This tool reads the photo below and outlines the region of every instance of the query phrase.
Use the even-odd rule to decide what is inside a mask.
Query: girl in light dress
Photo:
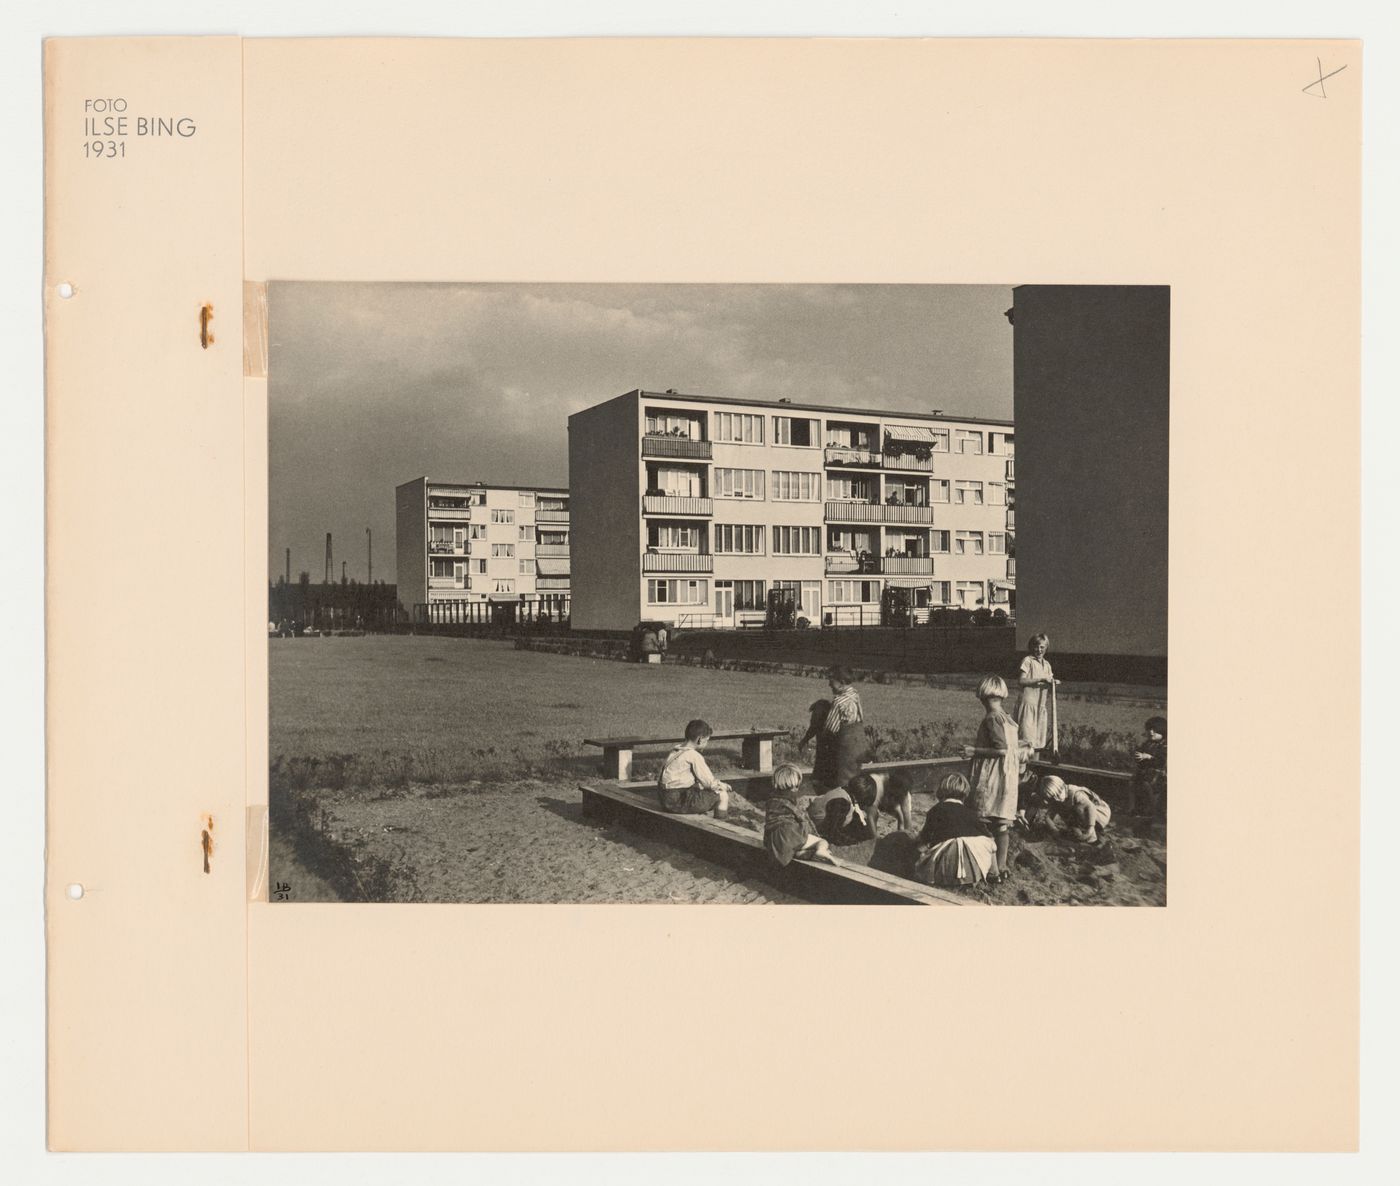
[[[971,777],[972,791],[966,805],[981,818],[994,837],[998,872],[987,877],[989,882],[1004,882],[1009,878],[1008,861],[1009,833],[1017,817],[1020,764],[1020,740],[1017,725],[1002,709],[1008,694],[1006,683],[1000,676],[990,675],[980,682],[976,693],[986,711],[978,730],[974,746],[964,747],[964,757],[971,759]]]
[[[1020,696],[1016,711],[1016,722],[1020,739],[1036,751],[1045,750],[1050,744],[1050,709],[1052,689],[1059,681],[1054,679],[1052,667],[1045,658],[1048,647],[1048,635],[1038,632],[1030,640],[1027,654],[1022,660],[1019,676]]]

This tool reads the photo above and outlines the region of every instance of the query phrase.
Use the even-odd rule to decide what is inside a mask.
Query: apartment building
[[[566,489],[435,482],[423,476],[396,487],[396,548],[399,601],[416,620],[450,620],[468,606],[520,607],[531,618],[545,611],[554,618],[570,612],[570,498]]]
[[[771,590],[787,590],[811,627],[878,623],[884,589],[906,587],[917,620],[938,606],[1010,607],[1014,586],[1014,435],[1011,421],[634,390],[569,417],[570,488],[578,555],[573,572],[573,626],[582,629],[623,629],[644,618],[672,621],[683,627],[736,627],[762,622]]]

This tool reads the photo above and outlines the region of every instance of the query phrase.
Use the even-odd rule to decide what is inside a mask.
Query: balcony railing
[[[648,552],[643,555],[643,573],[709,573],[713,571],[713,555],[706,553],[672,553]]]
[[[536,578],[536,591],[568,591],[570,587],[570,578],[566,576],[549,576],[541,575]]]
[[[538,543],[535,547],[535,557],[568,557],[570,553],[570,544],[554,544]]]
[[[1014,458],[1006,460],[1006,471],[1005,476],[1007,481],[1015,481],[1015,463]]]
[[[825,569],[826,575],[879,575],[881,571],[881,558],[874,555],[868,555],[861,557],[840,553],[830,553],[826,556]]]
[[[430,505],[427,509],[427,517],[432,520],[469,521],[472,516],[472,507],[447,507]]]
[[[464,556],[470,554],[470,545],[465,542],[459,544],[452,541],[429,541],[428,548],[429,553],[435,555],[453,555]]]
[[[883,570],[888,575],[932,575],[934,571],[933,557],[896,557],[882,557]]]
[[[710,497],[644,494],[643,507],[646,514],[706,516],[713,515],[713,503]]]
[[[465,578],[430,576],[428,582],[428,589],[462,589],[468,587],[465,582]]]
[[[1008,508],[1006,515],[1006,528],[1010,531],[1014,531],[1015,527],[1015,512],[1014,508]]]
[[[568,509],[547,509],[537,508],[535,514],[535,523],[568,523],[571,515]]]
[[[886,452],[884,456],[884,468],[892,470],[909,471],[930,473],[934,472],[934,462],[932,456],[922,458],[906,453],[892,453]]]
[[[825,505],[825,517],[828,522],[890,523],[895,524],[930,525],[934,520],[932,507],[897,504],[864,503],[847,501],[828,501]]]
[[[642,441],[642,456],[656,458],[682,458],[700,460],[710,460],[712,456],[712,443],[707,440],[693,440],[688,438],[658,435],[646,435]]]
[[[878,467],[882,465],[882,454],[871,449],[833,445],[828,445],[825,449],[825,464],[829,466],[851,466]]]

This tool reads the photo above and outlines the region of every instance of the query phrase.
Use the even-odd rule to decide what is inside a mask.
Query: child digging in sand
[[[1045,802],[1047,811],[1068,823],[1076,839],[1089,844],[1099,843],[1111,820],[1111,810],[1105,801],[1094,792],[1085,787],[1067,784],[1057,775],[1046,775],[1040,779],[1036,794]]]
[[[994,836],[998,873],[988,877],[989,882],[1004,882],[1010,877],[1007,865],[1010,830],[1016,820],[1020,764],[1018,725],[1001,709],[1008,694],[1007,686],[1000,676],[993,675],[982,678],[976,694],[986,710],[973,746],[964,747],[964,757],[971,759],[971,793],[967,806],[982,819]]]
[[[969,780],[955,772],[945,776],[938,787],[936,804],[929,810],[918,839],[918,856],[914,870],[914,878],[926,884],[945,885],[971,885],[980,880],[996,881],[999,876],[996,843],[987,826],[965,802],[970,792]]]
[[[724,818],[728,813],[730,787],[713,775],[701,752],[706,747],[714,731],[705,720],[695,719],[687,723],[684,742],[671,751],[658,778],[658,792],[661,806],[665,811],[676,814],[714,814],[715,818]]]
[[[783,764],[772,775],[773,792],[768,801],[765,814],[764,845],[770,857],[780,866],[785,867],[794,859],[811,859],[833,864],[839,863],[832,855],[827,841],[819,835],[807,812],[798,801],[803,776],[796,766]]]

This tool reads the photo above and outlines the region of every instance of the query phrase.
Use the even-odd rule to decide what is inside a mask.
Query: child
[[[1137,768],[1129,785],[1128,810],[1130,814],[1137,814],[1140,799],[1148,815],[1161,815],[1165,807],[1167,761],[1166,739],[1167,735],[1167,720],[1162,717],[1152,717],[1145,722],[1146,739],[1134,756]]]
[[[825,792],[809,802],[808,811],[821,835],[832,843],[839,845],[851,845],[875,838],[874,808],[878,797],[878,789],[873,777],[862,774],[852,779],[847,787],[838,787]]]
[[[808,731],[800,745],[815,737],[817,744],[812,778],[815,785],[822,791],[845,786],[859,773],[868,752],[861,701],[855,689],[853,675],[847,667],[835,666],[829,672],[828,683],[833,695],[831,701],[819,700],[810,705],[811,718]],[[818,713],[824,708],[820,720],[818,727]]]
[[[1086,843],[1094,844],[1100,841],[1111,820],[1111,810],[1102,798],[1088,788],[1066,784],[1056,775],[1047,775],[1040,779],[1038,794],[1046,800],[1050,812],[1069,823],[1076,838]]]
[[[964,747],[964,757],[971,758],[971,793],[967,806],[986,823],[994,836],[998,871],[987,879],[999,883],[1009,879],[1008,860],[1009,832],[1016,819],[1020,763],[1020,746],[1017,726],[1001,708],[1008,694],[1006,684],[1000,676],[990,675],[980,682],[977,694],[985,709],[985,716],[979,727],[974,746]]]
[[[955,772],[945,776],[939,785],[936,804],[928,812],[918,838],[919,853],[913,876],[926,884],[947,885],[969,885],[981,880],[1000,881],[996,842],[987,826],[965,802],[970,790],[968,779]]]
[[[896,771],[889,774],[873,776],[878,783],[880,793],[876,803],[877,812],[894,816],[901,831],[908,832],[912,825],[912,795],[909,775],[902,771]]]
[[[705,814],[713,812],[714,818],[724,818],[728,813],[730,787],[714,777],[701,753],[714,732],[705,720],[696,719],[687,723],[684,742],[671,751],[658,778],[658,790],[661,807],[667,812],[679,814]]]
[[[826,840],[819,835],[808,814],[799,804],[798,795],[802,781],[801,771],[795,766],[786,763],[775,770],[772,777],[773,792],[767,803],[765,815],[764,844],[769,856],[781,867],[786,867],[793,859],[808,858],[838,865]]]

